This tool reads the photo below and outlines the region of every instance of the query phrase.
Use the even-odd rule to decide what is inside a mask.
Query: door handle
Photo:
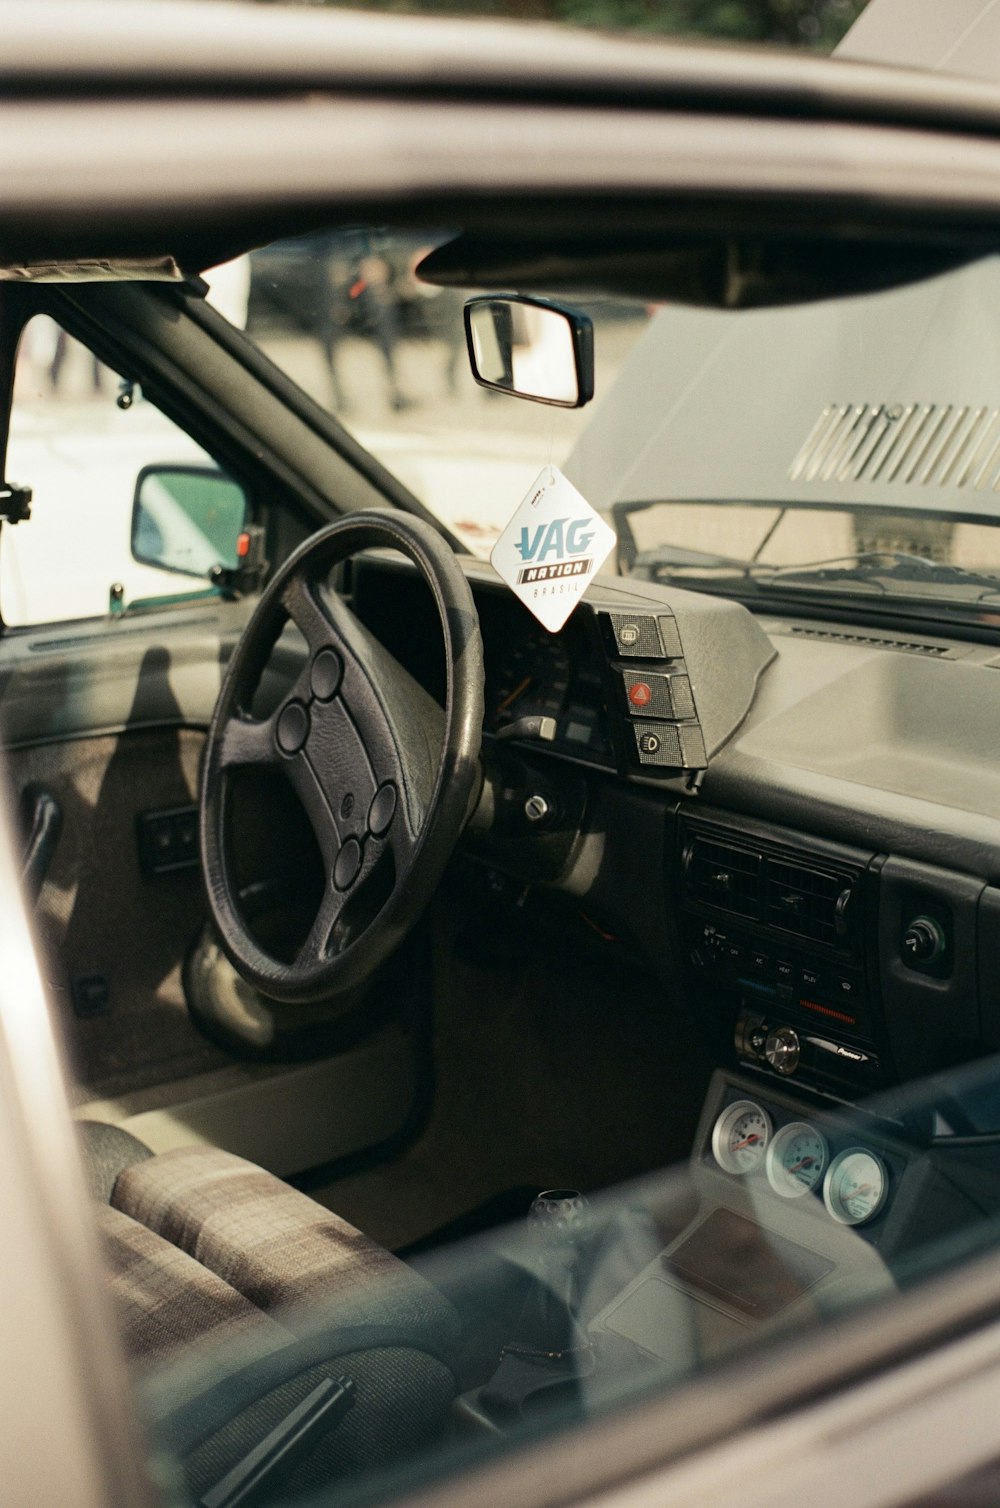
[[[38,787],[28,787],[22,795],[22,809],[26,834],[22,863],[22,878],[26,894],[32,900],[36,899],[51,863],[61,830],[63,817],[61,805],[51,791]]]

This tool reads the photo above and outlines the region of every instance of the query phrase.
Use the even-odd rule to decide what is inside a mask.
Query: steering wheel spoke
[[[251,718],[243,714],[237,714],[230,719],[220,732],[218,753],[219,769],[223,772],[240,767],[274,765],[278,759],[275,739],[275,718],[260,720]]]
[[[304,574],[296,574],[286,584],[281,596],[281,603],[288,616],[303,635],[312,656],[334,643],[335,629],[322,604],[316,583]]]
[[[348,901],[348,896],[328,883],[318,911],[306,939],[298,951],[294,967],[301,970],[310,970],[323,965],[328,957],[328,948],[333,933]]]
[[[323,787],[304,750],[294,757],[282,761],[282,767],[308,819],[321,853],[325,874],[331,873],[342,846],[342,838],[335,816]]]
[[[412,832],[406,820],[405,814],[397,810],[393,815],[390,825],[379,834],[375,841],[391,852],[397,875],[408,872],[415,859],[420,840],[420,834]],[[388,802],[390,798],[390,791],[383,787],[384,798]]]
[[[412,861],[412,842],[403,849],[400,839],[392,843],[385,834],[380,840],[369,833],[360,839],[349,836],[343,842],[328,866],[324,894],[316,917],[298,955],[297,966],[321,964],[340,950],[329,946],[336,933],[339,946],[346,946],[354,932],[364,928],[368,912],[385,902],[400,877],[408,871],[400,866],[400,855],[404,853]]]

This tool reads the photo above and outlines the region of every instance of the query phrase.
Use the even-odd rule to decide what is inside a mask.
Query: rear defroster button
[[[376,793],[369,808],[368,819],[368,831],[376,838],[382,837],[387,831],[392,821],[396,809],[397,797],[395,787],[390,783],[386,783]]]
[[[351,838],[344,843],[337,857],[334,868],[334,884],[338,890],[344,891],[352,885],[360,870],[362,861],[362,849],[357,840]]]

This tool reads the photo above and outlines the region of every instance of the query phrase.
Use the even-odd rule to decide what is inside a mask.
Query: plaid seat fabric
[[[184,1147],[132,1164],[117,1175],[111,1205],[193,1261],[207,1277],[213,1276],[257,1310],[296,1333],[332,1325],[385,1324],[406,1326],[414,1337],[441,1347],[457,1336],[455,1310],[423,1279],[344,1220],[260,1168],[236,1156],[210,1147]]]
[[[127,1349],[148,1376],[153,1415],[175,1420],[177,1406],[200,1421],[212,1392],[226,1399],[220,1419],[202,1428],[184,1445],[169,1425],[168,1454],[176,1454],[192,1502],[199,1499],[297,1405],[319,1379],[346,1371],[355,1383],[355,1404],[281,1483],[287,1493],[314,1492],[352,1473],[400,1459],[446,1428],[456,1383],[443,1354],[459,1331],[453,1307],[418,1275],[347,1223],[268,1173],[239,1158],[210,1147],[185,1148],[156,1155],[110,1128],[82,1127],[95,1195],[110,1193],[111,1203],[96,1205],[108,1279]],[[264,1367],[260,1389],[245,1397],[247,1364],[255,1376]]]
[[[97,1212],[109,1290],[121,1323],[127,1349],[131,1354],[165,1363],[183,1357],[185,1365],[207,1385],[235,1353],[248,1360],[282,1348],[291,1338],[289,1332],[189,1255],[114,1208],[98,1205]]]

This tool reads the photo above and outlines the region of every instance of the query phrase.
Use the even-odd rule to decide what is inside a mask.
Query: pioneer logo
[[[868,1054],[839,1043],[813,1036],[807,1039],[814,1048],[852,1063],[861,1064],[866,1064],[871,1061]]]

